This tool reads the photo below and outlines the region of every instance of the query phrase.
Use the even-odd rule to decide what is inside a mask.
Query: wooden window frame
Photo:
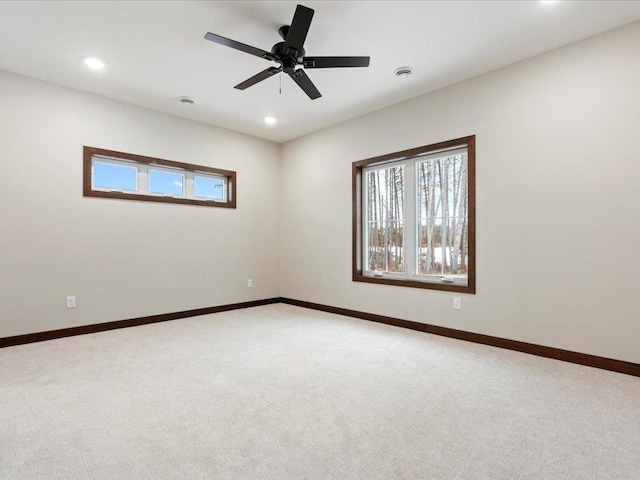
[[[113,198],[124,200],[144,201],[166,203],[182,204],[235,209],[237,200],[237,176],[235,171],[173,161],[87,146],[83,146],[83,196],[88,197]],[[209,174],[226,177],[227,185],[227,201],[205,200],[190,198],[183,198],[116,191],[110,191],[96,190],[92,188],[92,160],[95,155],[111,158],[117,160],[131,161],[136,163],[159,167],[165,167],[182,170],[186,172]]]
[[[359,282],[392,285],[472,294],[476,294],[476,248],[475,219],[475,135],[383,155],[359,161],[352,162],[352,281]],[[363,221],[364,190],[363,185],[363,169],[368,166],[379,164],[390,163],[419,156],[457,148],[462,147],[467,148],[468,176],[468,278],[467,285],[459,285],[407,279],[376,277],[364,274],[363,267],[364,238],[362,229]]]

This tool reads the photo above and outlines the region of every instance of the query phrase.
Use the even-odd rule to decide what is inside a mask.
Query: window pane
[[[467,273],[468,257],[468,225],[467,154],[458,154],[422,161],[417,164],[418,188],[417,197],[418,233],[419,243],[417,250],[417,271],[419,275],[458,276],[465,277]]]
[[[366,173],[367,201],[367,211],[366,215],[368,230],[367,242],[368,262],[366,268],[370,271],[397,272],[405,272],[404,247],[404,166],[395,166],[370,171]]]
[[[184,180],[185,178],[183,174],[154,170],[149,169],[149,178],[150,192],[158,194],[184,196]]]
[[[217,200],[224,200],[224,180],[208,177],[194,176],[195,192],[195,197],[206,198]]]
[[[132,166],[126,166],[94,161],[93,166],[93,183],[94,187],[118,190],[122,190],[137,191],[137,168]]]

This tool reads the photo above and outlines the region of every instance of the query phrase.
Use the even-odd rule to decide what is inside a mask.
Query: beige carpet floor
[[[2,349],[0,353],[0,479],[292,479],[551,479],[640,479],[640,378],[623,375],[281,304],[261,307]]]

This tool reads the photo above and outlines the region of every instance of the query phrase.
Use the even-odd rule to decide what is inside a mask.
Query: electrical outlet
[[[76,297],[74,296],[67,296],[66,299],[66,308],[75,308],[76,306]]]
[[[252,288],[253,287],[253,283],[252,279],[248,279],[248,280],[247,284],[248,288]]]
[[[461,308],[461,298],[459,297],[453,297],[453,308],[457,310],[460,310]]]

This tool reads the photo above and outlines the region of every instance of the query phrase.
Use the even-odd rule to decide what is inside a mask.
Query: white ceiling
[[[640,19],[640,1],[561,1],[550,3],[529,1],[300,1],[316,11],[304,48],[309,56],[371,56],[370,68],[307,70],[323,97],[312,101],[285,75],[279,92],[280,74],[242,92],[232,87],[274,63],[202,39],[208,31],[266,50],[280,40],[277,29],[291,21],[297,1],[0,1],[0,69],[2,69],[275,141],[282,142],[605,31]],[[81,62],[85,56],[96,56],[107,62],[104,71],[89,71]],[[415,74],[405,81],[394,77],[395,68],[411,65]],[[194,107],[182,107],[175,98],[185,95],[197,101]],[[265,115],[277,116],[278,122],[274,127],[262,123]]]

